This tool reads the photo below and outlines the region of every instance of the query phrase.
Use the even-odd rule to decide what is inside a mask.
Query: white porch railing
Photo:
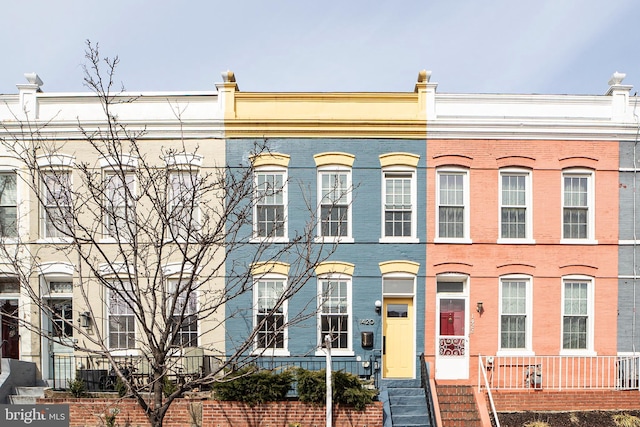
[[[487,376],[488,386],[493,389],[551,389],[555,390],[576,389],[601,389],[640,390],[640,355],[635,356],[490,356],[481,356],[483,368]],[[478,387],[484,386],[479,382]]]

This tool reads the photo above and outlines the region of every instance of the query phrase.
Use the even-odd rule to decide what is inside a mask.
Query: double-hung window
[[[135,176],[133,172],[107,172],[105,175],[105,189],[106,195],[105,218],[105,231],[108,237],[120,240],[129,240],[135,232],[136,219],[135,216]]]
[[[350,210],[351,200],[351,170],[337,169],[339,170],[319,170],[320,223],[320,233],[322,237],[329,237],[338,238],[351,236],[351,214]]]
[[[339,275],[333,275],[328,277],[321,277],[319,280],[319,342],[324,345],[326,336],[330,337],[332,351],[333,350],[351,351],[351,281],[350,277]]]
[[[256,237],[261,238],[271,238],[280,239],[286,237],[286,227],[287,179],[285,170],[271,170],[262,168],[255,172],[255,194],[256,200],[254,214],[254,232]]]
[[[17,237],[17,189],[16,174],[12,172],[2,172],[0,175],[0,237]]]
[[[127,282],[113,281],[107,291],[108,313],[108,343],[110,349],[131,349],[135,348],[135,318],[132,303],[133,296],[132,295],[131,285]]]
[[[170,221],[173,238],[185,241],[193,237],[199,230],[199,194],[201,185],[198,173],[194,170],[190,171],[179,171],[173,172],[170,176]]]
[[[170,324],[174,331],[173,345],[181,347],[194,347],[198,345],[198,319],[197,292],[192,284],[188,281],[168,280],[169,294],[168,303],[174,307],[170,315]]]
[[[567,170],[563,174],[562,198],[563,202],[562,223],[563,227],[562,232],[563,241],[568,242],[581,242],[594,239],[594,205],[593,172],[584,170]]]
[[[45,238],[61,238],[69,235],[71,228],[73,219],[71,215],[71,172],[67,170],[54,170],[43,173],[41,182],[43,195],[43,234]]]
[[[254,322],[256,329],[256,334],[255,347],[258,352],[263,352],[268,349],[275,354],[286,350],[286,337],[287,301],[283,297],[286,287],[286,279],[283,277],[262,277],[254,283],[254,293],[255,311]]]
[[[532,213],[531,202],[531,183],[529,171],[513,170],[505,170],[500,172],[500,240],[504,242],[515,243],[527,241],[532,238],[532,222],[531,217]]]
[[[531,350],[532,336],[531,329],[532,325],[531,312],[532,308],[531,299],[531,285],[530,278],[526,277],[507,277],[500,280],[500,350],[505,351],[515,351],[519,352]]]
[[[416,192],[415,171],[384,171],[383,199],[384,210],[383,240],[393,241],[398,240],[406,240],[415,238],[416,234]]]
[[[465,241],[469,239],[469,208],[468,171],[461,169],[442,169],[437,171],[437,236],[436,240],[445,241]]]
[[[563,318],[562,331],[562,350],[569,352],[579,350],[592,350],[593,336],[593,287],[592,279],[588,278],[566,278],[563,280],[562,301],[562,314]]]

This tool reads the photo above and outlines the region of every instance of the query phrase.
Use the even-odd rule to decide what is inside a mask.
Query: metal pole
[[[331,338],[330,334],[326,334],[324,339],[325,343],[326,361],[326,427],[333,427],[332,418],[332,373],[331,350]]]

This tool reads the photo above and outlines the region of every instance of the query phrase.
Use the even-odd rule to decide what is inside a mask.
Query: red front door
[[[18,307],[17,300],[6,300],[0,304],[0,308],[2,349],[2,357],[4,358],[19,359],[19,345],[18,322]]]

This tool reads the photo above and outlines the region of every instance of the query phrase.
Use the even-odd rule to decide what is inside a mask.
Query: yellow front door
[[[383,352],[382,361],[384,378],[414,378],[415,354],[414,320],[413,309],[413,298],[387,298],[384,300],[383,313]]]

